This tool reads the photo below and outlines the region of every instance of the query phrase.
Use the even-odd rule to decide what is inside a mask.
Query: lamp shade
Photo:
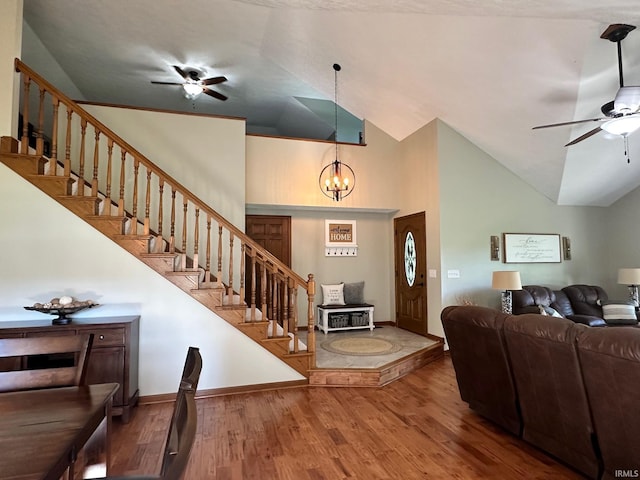
[[[624,116],[613,119],[601,125],[601,129],[609,133],[619,135],[625,136],[631,133],[640,128],[640,115],[631,115],[629,116]]]
[[[494,271],[492,277],[492,288],[498,290],[521,290],[522,286],[520,277],[520,273],[517,271]]]
[[[627,285],[640,285],[640,268],[622,268],[618,270],[618,278],[617,283]]]

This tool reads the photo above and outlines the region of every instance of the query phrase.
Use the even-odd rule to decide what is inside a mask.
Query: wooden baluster
[[[269,310],[269,305],[267,302],[267,266],[264,260],[261,264],[261,309],[264,321],[268,321],[269,318],[271,318]]]
[[[23,74],[23,107],[22,111],[23,117],[22,133],[21,142],[21,154],[28,154],[29,144],[29,133],[28,129],[29,121],[29,100],[30,84],[30,80],[29,75]]]
[[[289,291],[288,278],[284,277],[280,282],[282,293],[282,307],[281,305],[282,316],[283,336],[287,336],[289,331]]]
[[[299,351],[298,321],[297,308],[297,287],[294,280],[292,278],[290,281],[290,306],[289,310],[292,320],[294,339],[293,345],[294,347],[294,353],[298,353]]]
[[[136,156],[134,159],[134,168],[133,191],[133,195],[132,216],[130,220],[129,233],[131,235],[137,235],[138,225],[137,211],[138,205],[138,184],[139,164],[139,160]]]
[[[183,196],[183,222],[181,251],[181,271],[187,271],[186,259],[187,261],[187,216],[188,204],[187,199]]]
[[[103,201],[102,215],[111,215],[111,198],[112,166],[113,144],[113,140],[109,137],[107,144],[107,150],[108,154],[107,159],[106,190],[105,197]]]
[[[71,144],[72,122],[72,116],[73,112],[66,106],[66,115],[67,119],[65,141],[65,149],[64,172],[64,176],[69,177],[71,173]]]
[[[229,245],[229,267],[228,288],[229,304],[233,304],[233,255],[234,235],[230,230],[229,234],[230,238]]]
[[[58,141],[58,125],[59,105],[59,101],[57,97],[52,97],[53,115],[51,153],[50,151],[51,159],[51,164],[54,168],[50,168],[50,175],[57,175],[57,159],[58,151],[57,147]]]
[[[119,190],[118,209],[118,216],[123,217],[125,214],[124,202],[125,186],[125,181],[126,159],[126,151],[121,147],[121,157],[120,180]]]
[[[239,303],[242,304],[245,300],[245,254],[246,250],[245,243],[241,241],[240,265],[239,279],[240,283],[239,296]]]
[[[152,172],[147,166],[146,171],[147,171],[146,180],[146,185],[145,208],[144,226],[143,235],[149,235],[150,231],[150,211],[151,191],[151,187],[150,185]]]
[[[81,140],[80,144],[79,167],[77,182],[77,190],[76,192],[77,196],[84,196],[84,190],[85,182],[84,178],[85,160],[85,147],[86,133],[87,121],[83,118],[81,121]]]
[[[211,269],[210,271],[211,265],[211,217],[209,214],[207,217],[207,228],[206,252],[205,273],[204,279],[206,283],[211,283]]]
[[[308,300],[307,313],[307,351],[312,354],[312,358],[310,362],[311,367],[315,368],[316,364],[315,345],[315,332],[314,309],[315,285],[314,274],[309,274],[306,288]]]
[[[161,176],[159,179],[159,196],[158,219],[158,234],[156,237],[155,251],[159,253],[160,252],[164,251],[163,242],[163,200],[164,180]]]
[[[38,126],[36,130],[36,155],[42,156],[44,153],[44,105],[45,91],[41,86],[39,92],[39,97]],[[50,168],[54,165],[49,162]]]
[[[200,210],[197,206],[195,209],[195,217],[194,246],[193,262],[192,265],[194,271],[198,270],[199,264],[199,214]]]
[[[218,256],[217,261],[218,259],[217,266],[217,283],[220,288],[223,284],[222,277],[222,250],[223,252],[222,243],[222,239],[223,229],[222,225],[218,222]]]
[[[275,266],[272,266],[271,277],[271,317],[273,321],[273,336],[277,336],[277,325],[280,319],[278,309],[278,300],[277,302],[278,294],[278,288],[275,270]]]
[[[253,247],[251,250],[251,286],[250,297],[251,317],[251,321],[256,321],[256,277],[257,273],[256,262],[256,253]]]
[[[170,237],[169,246],[169,253],[175,253],[175,219],[176,211],[175,207],[176,191],[174,187],[172,187],[171,215]]]
[[[95,134],[94,152],[93,165],[93,173],[91,185],[91,196],[97,197],[98,193],[98,181],[99,159],[99,144],[100,136],[101,132],[96,128],[94,128]]]

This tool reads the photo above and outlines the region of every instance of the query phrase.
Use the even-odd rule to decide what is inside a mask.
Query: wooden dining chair
[[[151,476],[140,475],[109,477],[96,480],[180,480],[184,474],[195,439],[197,427],[197,416],[195,396],[202,366],[202,359],[197,347],[189,347],[180,382],[168,431],[159,475]]]
[[[93,338],[93,334],[83,335],[51,336],[0,339],[0,363],[3,367],[0,372],[0,392],[71,386],[84,385]],[[37,357],[44,356],[57,356],[59,361],[55,361],[53,357]]]

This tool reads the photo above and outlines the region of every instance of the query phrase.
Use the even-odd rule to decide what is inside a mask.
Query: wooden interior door
[[[427,313],[426,254],[426,228],[425,211],[394,219],[394,250],[396,323],[398,327],[423,335],[427,334],[428,319]]]
[[[291,216],[246,215],[245,220],[245,230],[247,235],[285,264],[287,267],[291,267]],[[247,267],[245,278],[246,293],[245,298],[246,303],[250,305],[251,286],[252,274],[251,269]],[[261,290],[260,275],[257,275],[256,282],[256,304],[259,309],[261,306],[261,299],[259,293]],[[250,258],[246,260],[250,263]]]

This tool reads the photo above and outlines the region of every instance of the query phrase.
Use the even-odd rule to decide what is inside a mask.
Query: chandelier
[[[352,193],[355,186],[355,174],[351,167],[338,159],[338,115],[337,92],[337,72],[341,70],[340,64],[333,64],[334,72],[334,99],[335,127],[335,160],[323,168],[319,177],[319,186],[324,195],[338,201]]]

